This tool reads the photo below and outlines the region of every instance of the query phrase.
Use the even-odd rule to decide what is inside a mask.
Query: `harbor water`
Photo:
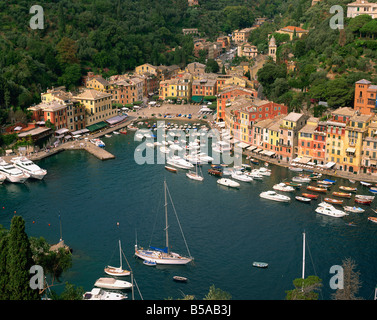
[[[239,189],[232,189],[217,184],[217,178],[206,173],[210,165],[201,166],[205,181],[199,182],[187,178],[185,170],[179,169],[177,173],[168,172],[162,164],[137,164],[134,159],[134,152],[140,142],[134,140],[134,134],[130,132],[126,135],[114,135],[110,138],[102,137],[108,151],[115,155],[115,160],[101,161],[84,151],[68,150],[39,161],[38,165],[49,172],[43,181],[29,180],[24,184],[3,183],[0,187],[0,224],[9,229],[12,216],[16,213],[25,219],[28,236],[43,237],[51,244],[58,243],[60,236],[60,224],[64,242],[73,249],[73,267],[62,277],[62,283],[52,288],[59,292],[66,281],[90,291],[98,278],[105,276],[104,269],[106,265],[119,266],[118,239],[122,241],[122,248],[145,300],[181,299],[184,293],[194,295],[196,299],[203,299],[212,285],[231,294],[233,300],[280,300],[285,298],[286,290],[293,289],[293,280],[302,276],[302,237],[305,230],[306,236],[305,276],[316,275],[322,279],[323,286],[319,298],[330,299],[334,290],[330,288],[330,267],[341,264],[344,259],[353,258],[360,273],[361,287],[358,295],[365,299],[373,299],[377,278],[377,224],[368,221],[368,216],[374,216],[375,202],[370,206],[363,206],[365,213],[351,213],[343,218],[334,218],[317,214],[315,210],[320,199],[305,203],[294,200],[294,196],[305,192],[303,188],[290,194],[291,203],[282,203],[259,198],[261,191],[272,190],[272,185],[289,180],[297,174],[285,168],[271,165],[272,175],[260,181],[242,182]],[[149,267],[143,264],[141,260],[134,257],[135,242],[141,246],[165,247],[164,214],[164,178],[168,187],[194,263],[184,266]],[[169,204],[169,241],[172,251],[187,255],[186,249],[172,206]],[[366,187],[339,178],[330,191],[338,191],[340,185],[357,186],[359,194],[371,194]],[[268,262],[268,268],[262,269],[251,266],[254,261]],[[172,281],[175,274],[189,279],[185,284]],[[344,200],[345,205],[354,203],[353,198]],[[123,267],[128,268],[127,263],[123,260]],[[141,299],[136,291],[135,298]]]

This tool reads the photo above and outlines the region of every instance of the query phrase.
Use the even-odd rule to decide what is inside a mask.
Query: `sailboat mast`
[[[303,234],[303,253],[302,268],[302,279],[306,278],[305,277],[305,231]]]
[[[122,269],[122,255],[121,242],[119,238],[119,247],[120,261],[120,269]]]
[[[166,246],[169,253],[169,246],[168,229],[168,224],[167,207],[167,192],[166,188],[167,188],[166,184],[166,180],[164,180],[165,199],[165,220],[166,228],[165,226],[166,238]]]

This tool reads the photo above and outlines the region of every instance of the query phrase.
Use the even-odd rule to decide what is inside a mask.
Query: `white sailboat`
[[[124,270],[122,266],[122,255],[121,242],[119,239],[119,245],[120,263],[120,267],[107,266],[104,270],[108,275],[115,276],[126,276],[130,275],[131,272],[127,270]]]
[[[166,244],[165,248],[150,247],[150,249],[144,249],[135,244],[135,255],[140,258],[147,261],[161,265],[183,265],[187,264],[193,260],[191,256],[186,242],[183,233],[181,228],[183,239],[184,239],[189,256],[188,257],[182,256],[177,253],[171,252],[169,248],[169,240],[168,231],[169,225],[168,225],[167,202],[167,194],[168,190],[167,188],[166,181],[164,181],[165,205],[165,232]],[[170,199],[171,201],[170,192],[169,194]],[[180,225],[179,221],[178,219],[179,227]],[[178,218],[176,214],[177,220]]]
[[[190,170],[190,171],[186,173],[186,176],[191,179],[198,181],[203,181],[204,179],[204,177],[198,173],[198,166],[196,163],[196,170],[195,172]]]

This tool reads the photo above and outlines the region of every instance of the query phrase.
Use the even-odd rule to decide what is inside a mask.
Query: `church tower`
[[[268,55],[272,57],[275,62],[276,62],[276,52],[277,48],[275,39],[273,35],[272,35],[271,39],[269,41],[269,48]]]

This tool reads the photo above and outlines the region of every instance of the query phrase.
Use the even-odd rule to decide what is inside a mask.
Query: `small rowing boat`
[[[368,190],[373,193],[377,193],[377,187],[372,187]]]
[[[173,280],[179,282],[187,282],[188,279],[186,277],[178,276],[173,276]]]
[[[372,204],[370,203],[374,200],[362,198],[356,198],[355,196],[355,203],[357,203],[367,205]]]
[[[151,266],[155,266],[158,264],[154,261],[148,260],[144,260],[143,263],[144,265]]]
[[[302,202],[309,203],[311,202],[311,199],[309,198],[304,197],[300,196],[295,196],[295,199]]]
[[[359,207],[351,206],[344,206],[344,210],[349,212],[356,213],[361,213],[365,211],[365,210]]]
[[[335,204],[339,204],[339,205],[343,204],[343,200],[341,200],[330,198],[324,198],[324,201],[328,203]]]
[[[253,267],[263,268],[267,268],[268,267],[268,263],[262,262],[253,262]]]
[[[334,192],[331,194],[338,197],[351,198],[352,194],[350,193],[338,192]]]
[[[377,223],[377,218],[375,217],[368,217],[368,220],[373,222],[376,223]]]
[[[222,176],[222,171],[215,169],[211,168],[213,169],[209,169],[208,172],[210,174],[216,176]]]
[[[344,191],[355,192],[357,191],[357,188],[350,187],[344,186],[340,186],[339,189]]]
[[[326,193],[328,191],[326,190],[328,189],[319,187],[311,186],[307,186],[307,190],[309,190],[313,191]]]
[[[307,198],[314,199],[318,199],[318,195],[311,194],[307,193],[302,193],[302,196]]]
[[[360,180],[360,184],[367,187],[371,187],[372,185],[372,184],[367,182],[361,181]]]
[[[171,172],[176,173],[177,171],[177,169],[173,167],[169,166],[165,166],[165,169]]]

